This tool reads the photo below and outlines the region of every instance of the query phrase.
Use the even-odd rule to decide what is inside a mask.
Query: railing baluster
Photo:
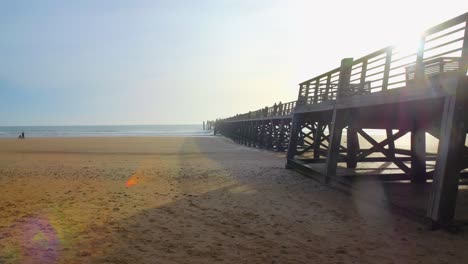
[[[391,65],[392,59],[393,48],[388,48],[388,49],[386,52],[386,58],[385,63],[384,74],[382,82],[382,90],[385,91],[388,89],[389,78]]]

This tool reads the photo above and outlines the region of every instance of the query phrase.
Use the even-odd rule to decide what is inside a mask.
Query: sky
[[[197,124],[209,119],[222,118],[261,108],[279,101],[286,102],[296,100],[298,91],[298,83],[338,67],[342,58],[351,57],[357,58],[389,45],[403,43],[418,36],[425,29],[468,11],[468,0],[422,1],[379,1],[355,0],[351,1],[241,0],[166,0],[99,0],[64,1],[44,0],[0,0],[0,126],[31,125],[107,125],[138,124]]]

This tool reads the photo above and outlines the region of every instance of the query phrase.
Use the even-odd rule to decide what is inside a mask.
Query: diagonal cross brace
[[[394,155],[388,150],[387,150],[371,137],[361,129],[357,129],[357,132],[362,136],[370,143],[379,151],[385,155],[388,158],[397,166],[403,171],[406,173],[410,173],[411,169],[402,162],[402,161],[395,159]],[[399,133],[395,134],[396,135]]]
[[[387,138],[376,145],[372,144],[374,145],[369,149],[361,152],[357,158],[358,162],[362,160],[369,155],[377,151],[379,147],[382,148],[392,142],[407,134],[410,131],[401,130],[394,134],[390,137]]]

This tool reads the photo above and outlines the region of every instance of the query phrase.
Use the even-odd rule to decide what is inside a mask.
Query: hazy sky
[[[199,123],[203,120],[224,117],[269,105],[280,100],[284,102],[297,98],[298,83],[337,67],[343,57],[359,57],[388,45],[414,37],[427,28],[468,11],[468,0],[422,1],[333,1],[193,0],[189,1],[123,0],[56,1],[48,0],[0,0],[0,125],[140,124],[170,124]]]

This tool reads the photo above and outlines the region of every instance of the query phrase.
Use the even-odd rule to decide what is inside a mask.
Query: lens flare
[[[72,225],[67,221],[65,216],[60,207],[52,206],[40,213],[25,215],[12,223],[8,228],[0,229],[0,264],[4,260],[8,263],[44,263],[48,264],[60,262],[62,248],[72,248],[74,233]]]
[[[60,243],[56,230],[48,220],[46,217],[35,217],[27,220],[21,227],[22,234],[20,244],[25,260],[28,257],[34,257],[34,259],[40,259],[42,263],[53,263],[57,262]]]
[[[126,181],[125,185],[127,188],[130,187],[137,185],[139,182],[139,177],[137,175],[133,175]]]

